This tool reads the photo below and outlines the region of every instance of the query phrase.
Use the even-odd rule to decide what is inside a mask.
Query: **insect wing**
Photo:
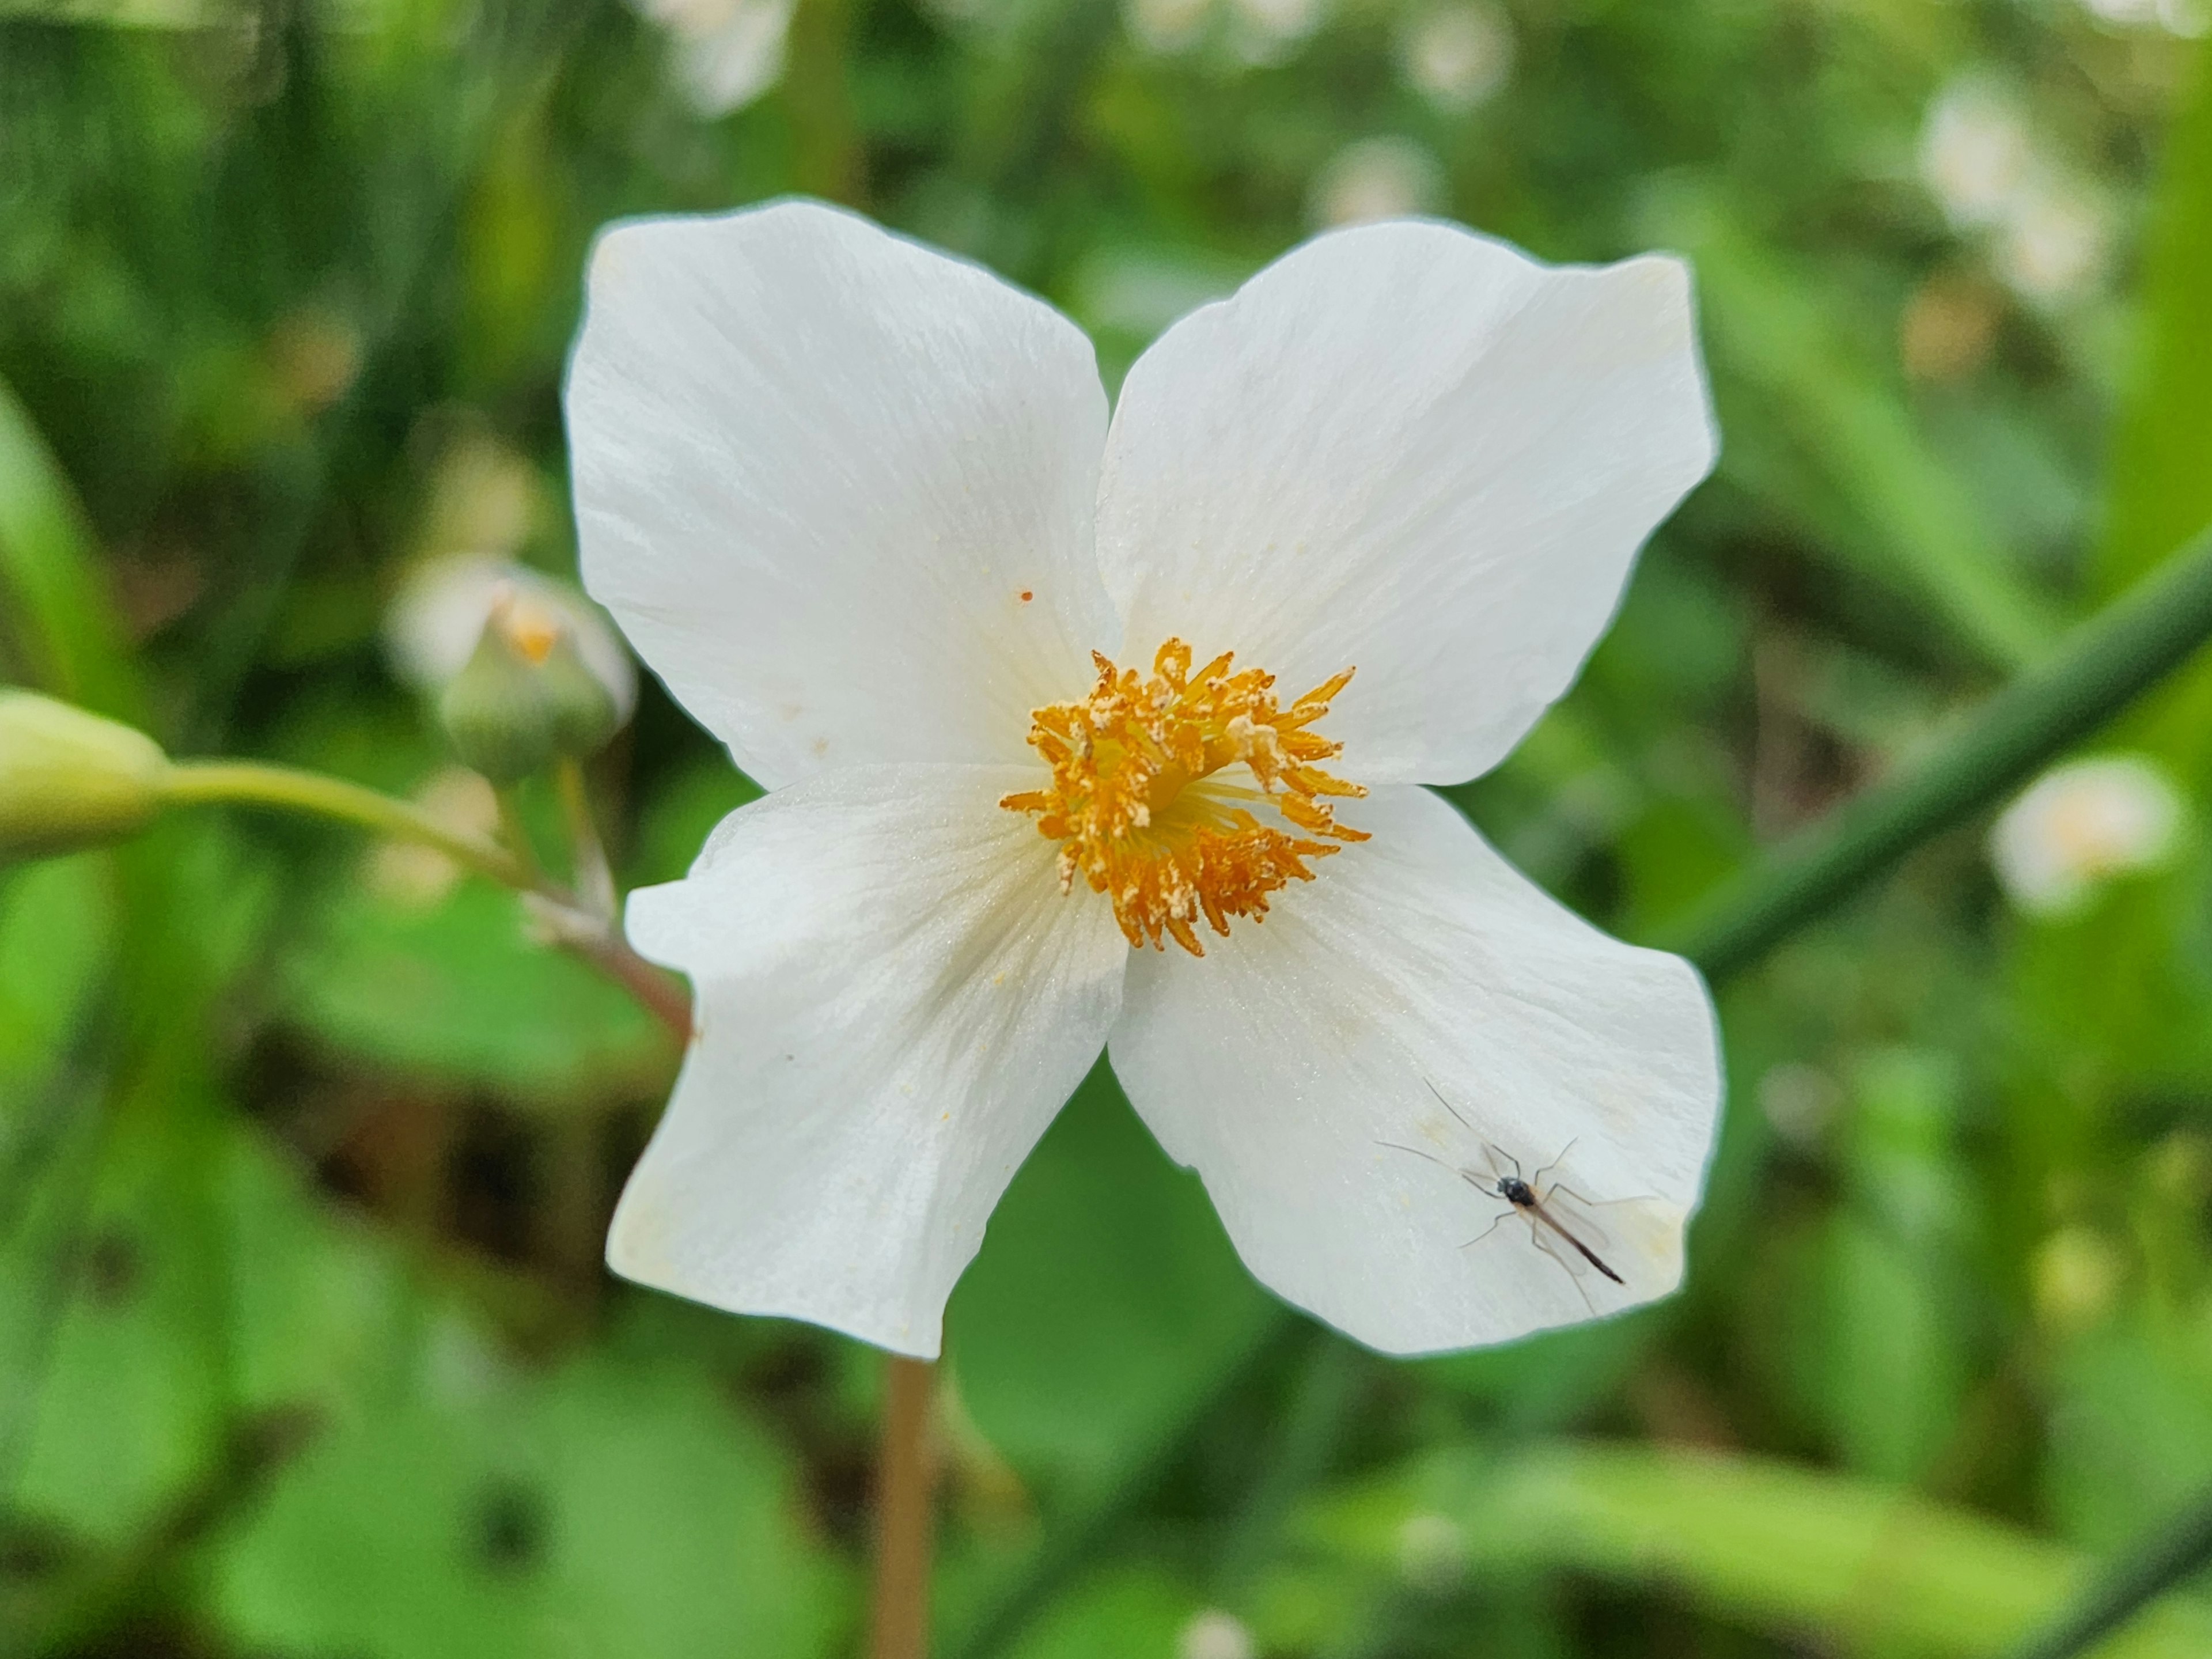
[[[1621,1248],[1623,1240],[1614,1235],[1620,1218],[1611,1213],[1638,1201],[1633,1199],[1615,1203],[1597,1204],[1587,1200],[1568,1185],[1547,1182],[1537,1193],[1540,1209],[1559,1228],[1581,1242],[1601,1259],[1611,1261],[1611,1253]]]
[[[1680,1282],[1682,1263],[1682,1211],[1646,1194],[1604,1202],[1593,1201],[1569,1183],[1547,1184],[1540,1197],[1541,1208],[1560,1231],[1587,1247],[1621,1283],[1606,1284],[1607,1276],[1561,1238],[1560,1253],[1577,1257],[1571,1267],[1579,1279],[1600,1284],[1616,1298],[1641,1300],[1668,1292]]]

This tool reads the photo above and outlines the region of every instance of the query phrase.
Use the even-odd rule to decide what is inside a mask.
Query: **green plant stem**
[[[2181,1516],[2160,1523],[2130,1547],[2071,1605],[2012,1651],[2012,1659],[2073,1659],[2134,1620],[2148,1605],[2212,1562],[2212,1490],[2207,1490]]]
[[[296,769],[243,761],[191,761],[173,765],[166,793],[170,804],[239,804],[309,814],[349,823],[391,838],[433,847],[463,866],[510,887],[526,891],[538,885],[515,856],[491,842],[443,825],[411,804],[348,781]]]
[[[524,878],[520,886],[531,890],[547,891],[550,886],[521,810],[518,785],[507,784],[495,788],[501,837]]]
[[[1283,1524],[1304,1492],[1327,1475],[1346,1423],[1356,1411],[1379,1361],[1331,1330],[1310,1329],[1287,1408],[1265,1470],[1247,1496],[1221,1551],[1217,1577],[1225,1601],[1265,1566]]]
[[[2069,635],[2055,656],[2013,681],[1918,761],[1778,847],[1654,942],[1692,958],[1712,978],[1724,978],[1863,886],[1910,850],[2000,798],[2080,739],[2094,732],[2212,637],[2212,532],[2199,535],[2127,595]]]
[[[1404,1524],[1415,1515],[1441,1515],[1458,1528],[1468,1566],[1486,1575],[1572,1571],[1637,1591],[1670,1591],[1752,1626],[1788,1636],[1816,1630],[1848,1649],[1992,1659],[2069,1598],[2092,1568],[2076,1551],[1978,1516],[1860,1480],[1766,1460],[1667,1448],[1571,1443],[1539,1447],[1493,1463],[1457,1450],[1417,1461],[1313,1509],[1302,1528],[1302,1542],[1395,1576]],[[2173,1601],[2154,1609],[2105,1650],[2111,1659],[2186,1659],[2212,1651],[2212,1612],[2201,1602]]]
[[[564,756],[556,763],[555,781],[564,817],[570,847],[572,884],[587,908],[611,921],[617,913],[617,898],[611,870],[591,805],[588,784],[582,766],[574,757]]]
[[[324,817],[355,824],[391,838],[427,844],[469,868],[520,892],[537,894],[565,911],[577,911],[576,897],[547,881],[531,852],[520,856],[488,841],[441,825],[410,803],[343,781],[307,771],[257,762],[184,762],[173,767],[166,793],[169,804],[240,804]],[[679,1043],[688,1042],[692,1031],[690,996],[680,984],[630,949],[605,918],[593,913],[592,920],[610,924],[562,937],[561,945],[621,984],[665,1024]],[[529,845],[502,793],[503,819],[526,850]]]

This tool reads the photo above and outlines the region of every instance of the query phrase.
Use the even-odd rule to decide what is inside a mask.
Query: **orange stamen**
[[[1274,677],[1257,669],[1232,673],[1227,652],[1193,672],[1190,647],[1171,637],[1156,653],[1150,678],[1093,653],[1099,678],[1087,697],[1034,709],[1029,741],[1053,770],[1050,787],[1006,794],[1001,806],[1035,816],[1041,833],[1060,843],[1059,869],[1063,892],[1080,872],[1090,888],[1109,897],[1118,922],[1133,947],[1171,938],[1195,956],[1205,954],[1194,925],[1201,916],[1216,934],[1227,935],[1230,916],[1264,917],[1269,894],[1313,874],[1308,862],[1369,836],[1336,823],[1326,797],[1358,798],[1367,792],[1315,766],[1341,753],[1341,746],[1308,730],[1353,677],[1349,667],[1282,709],[1272,692]],[[1258,786],[1256,792],[1216,775],[1241,764]],[[1261,820],[1243,801],[1270,806],[1290,830]]]

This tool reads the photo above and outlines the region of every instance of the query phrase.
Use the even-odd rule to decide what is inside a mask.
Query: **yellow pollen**
[[[1194,925],[1200,918],[1225,937],[1231,915],[1265,916],[1267,895],[1313,874],[1308,862],[1369,836],[1335,822],[1327,797],[1363,797],[1367,791],[1318,769],[1343,747],[1309,730],[1353,676],[1349,667],[1282,709],[1273,693],[1273,676],[1255,668],[1231,674],[1228,652],[1192,673],[1191,647],[1171,637],[1157,652],[1149,679],[1094,652],[1099,678],[1087,697],[1034,709],[1029,742],[1053,769],[1050,787],[1006,795],[1000,805],[1036,816],[1040,833],[1060,843],[1059,872],[1063,893],[1079,873],[1093,890],[1108,896],[1130,945],[1162,947],[1168,935],[1195,956],[1205,954]],[[1256,789],[1216,775],[1238,763],[1246,769]],[[1246,803],[1269,807],[1290,829],[1262,822]]]
[[[532,665],[544,665],[563,630],[562,620],[549,609],[508,588],[494,600],[492,621],[502,629],[509,641]]]

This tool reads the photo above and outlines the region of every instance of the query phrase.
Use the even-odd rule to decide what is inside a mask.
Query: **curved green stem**
[[[2166,1592],[2184,1583],[2212,1559],[2212,1490],[2208,1490],[2179,1516],[2158,1524],[2118,1556],[2070,1605],[2013,1651],[2012,1659],[2073,1659],[2132,1620]]]
[[[244,761],[193,761],[173,764],[165,792],[170,804],[243,804],[307,813],[357,824],[388,837],[430,846],[470,868],[520,891],[538,887],[517,858],[491,842],[443,825],[411,804],[350,782],[301,769]]]
[[[2011,682],[1924,757],[1768,853],[1655,943],[1687,956],[1711,978],[1724,978],[1850,894],[1917,845],[1994,802],[2080,739],[2095,732],[2212,637],[2212,532],[2207,532],[2171,556],[2160,570],[2070,635],[2054,657]]]
[[[2080,1552],[1988,1518],[1856,1479],[1754,1457],[1691,1450],[1583,1443],[1538,1447],[1496,1462],[1456,1450],[1420,1460],[1309,1506],[1300,1528],[1307,1545],[1387,1574],[1401,1566],[1405,1525],[1415,1516],[1440,1516],[1463,1550],[1462,1565],[1485,1572],[1570,1570],[1636,1590],[1664,1589],[1751,1626],[1787,1635],[1816,1630],[1850,1647],[1991,1659],[2066,1603],[2094,1571]],[[2115,1659],[2180,1659],[2212,1651],[2212,1607],[2182,1596],[2148,1609],[2106,1650]]]

